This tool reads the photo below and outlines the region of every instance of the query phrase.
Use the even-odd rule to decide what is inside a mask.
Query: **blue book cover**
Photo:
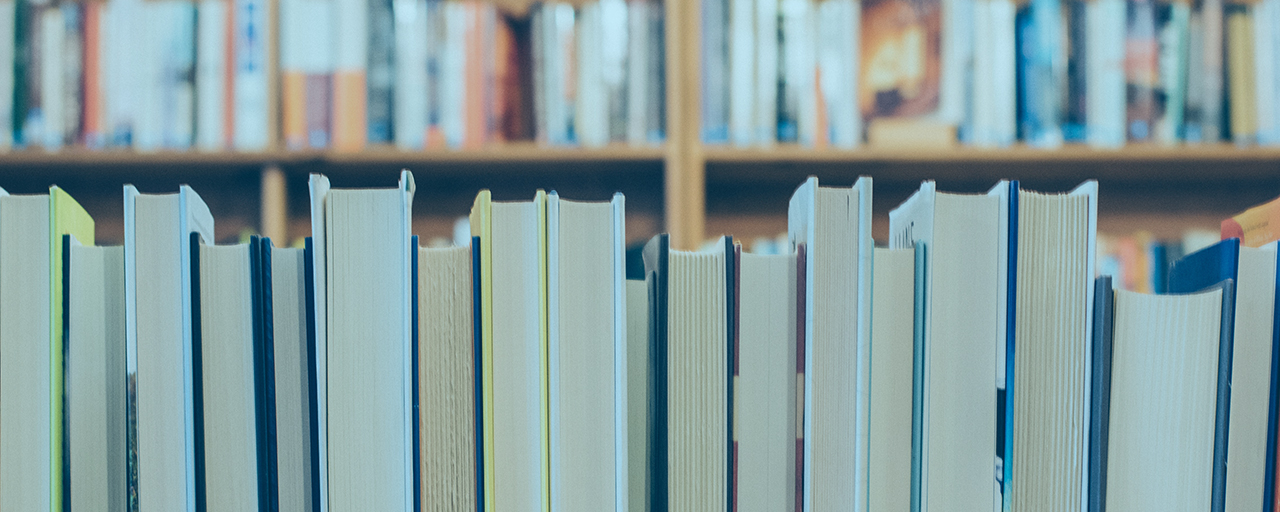
[[[1063,143],[1062,121],[1066,81],[1064,24],[1060,0],[1031,0],[1030,5],[1017,16],[1020,86],[1020,130],[1026,143],[1034,147],[1046,148],[1057,147]]]
[[[1225,501],[1226,467],[1228,424],[1230,405],[1230,390],[1233,349],[1235,290],[1234,284],[1237,280],[1240,246],[1239,239],[1230,238],[1186,256],[1175,263],[1170,270],[1168,282],[1168,293],[1192,293],[1211,288],[1225,281],[1232,284],[1224,287],[1223,334],[1219,350],[1219,371],[1213,459],[1214,466],[1211,511],[1216,512],[1223,510]]]

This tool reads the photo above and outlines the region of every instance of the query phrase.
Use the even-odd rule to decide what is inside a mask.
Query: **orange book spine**
[[[287,149],[298,149],[306,147],[307,143],[306,108],[306,78],[304,74],[296,70],[282,71],[281,84],[281,99],[282,133]]]
[[[366,76],[364,70],[342,70],[335,72],[333,79],[332,139],[334,149],[341,151],[361,151],[365,146],[367,134]]]
[[[226,9],[225,36],[224,35],[225,53],[223,82],[223,117],[224,147],[230,148],[234,147],[235,95],[235,78],[236,46],[235,41],[236,13],[234,0],[226,0],[227,4]]]
[[[89,147],[100,147],[104,142],[105,135],[103,128],[102,110],[101,61],[101,2],[90,1],[85,3],[83,23],[84,27],[83,42],[83,86],[82,115],[83,137],[82,143]]]
[[[465,39],[465,58],[464,79],[465,83],[463,147],[479,147],[483,141],[485,128],[484,99],[483,54],[482,50],[485,43],[483,36],[483,25],[481,7],[475,3],[467,3],[468,27]]]
[[[1221,234],[1223,239],[1234,237],[1240,238],[1241,244],[1247,247],[1260,247],[1280,238],[1280,197],[1267,203],[1249,209],[1233,217],[1223,221],[1221,227]]]

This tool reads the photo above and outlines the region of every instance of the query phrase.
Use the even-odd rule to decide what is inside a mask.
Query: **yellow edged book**
[[[84,245],[94,244],[94,222],[71,197],[57,187],[51,187],[49,195],[10,195],[0,192],[0,278],[0,433],[0,466],[22,469],[0,472],[0,509],[61,512],[64,508],[63,415],[64,408],[63,371],[64,367],[62,298],[63,294],[63,235],[70,235]]]
[[[548,375],[547,291],[546,194],[540,189],[532,202],[493,202],[488,191],[480,191],[471,213],[471,228],[480,256],[481,351],[484,510],[549,510]]]

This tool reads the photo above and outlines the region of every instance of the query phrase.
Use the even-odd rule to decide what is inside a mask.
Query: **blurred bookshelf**
[[[613,142],[600,146],[552,144],[531,140],[491,141],[454,148],[405,149],[372,143],[359,150],[315,149],[286,150],[277,106],[270,109],[270,140],[265,151],[142,151],[123,149],[91,150],[70,146],[63,150],[17,149],[0,153],[0,185],[12,192],[36,191],[54,182],[72,192],[99,221],[100,238],[119,241],[120,185],[132,182],[145,192],[173,191],[177,184],[190,183],[206,199],[218,220],[218,238],[226,239],[248,230],[290,242],[309,234],[307,175],[316,171],[330,175],[338,186],[386,185],[401,168],[415,171],[419,185],[413,226],[423,238],[450,237],[455,219],[466,215],[477,189],[492,188],[495,199],[528,199],[536,188],[559,190],[565,197],[601,200],[620,190],[628,196],[628,241],[640,241],[661,231],[671,232],[674,247],[694,248],[709,236],[727,232],[743,238],[773,236],[786,230],[786,199],[805,176],[816,175],[827,185],[849,185],[861,174],[875,178],[876,236],[883,239],[887,231],[887,211],[917,188],[920,180],[935,179],[944,190],[982,192],[1002,178],[1018,179],[1036,190],[1062,190],[1088,178],[1102,183],[1099,230],[1125,232],[1139,229],[1170,237],[1189,227],[1215,228],[1221,219],[1280,194],[1280,148],[1226,143],[1164,145],[1148,142],[1108,150],[1069,144],[1053,150],[1016,145],[995,150],[970,147],[884,147],[865,143],[853,149],[782,143],[757,148],[705,143],[701,134],[704,73],[701,2],[663,2],[663,143],[637,145]],[[280,58],[267,58],[271,104],[280,99]],[[529,1],[502,6],[509,16],[527,16]],[[269,0],[272,23],[278,15],[277,0]],[[269,49],[276,50],[279,34],[273,30]]]

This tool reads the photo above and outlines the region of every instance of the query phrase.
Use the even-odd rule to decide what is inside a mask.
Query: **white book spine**
[[[811,146],[815,141],[817,122],[816,54],[814,11],[814,3],[810,0],[783,0],[785,41],[783,47],[786,54],[783,71],[786,83],[786,92],[794,94],[795,105],[796,141],[802,145]],[[789,103],[793,98],[785,98]]]
[[[576,65],[577,99],[574,106],[575,120],[575,130],[582,145],[588,147],[599,147],[608,143],[606,101],[602,74],[601,23],[601,10],[599,2],[583,6],[577,21],[578,28],[575,40],[577,59]]]
[[[43,147],[47,150],[56,150],[61,148],[63,144],[62,122],[64,115],[64,107],[62,61],[64,57],[65,23],[61,9],[54,7],[46,7],[40,10],[40,28],[41,46],[40,57],[42,61],[39,65],[41,106],[43,110],[43,134],[40,134]]]
[[[196,35],[197,39],[196,78],[196,146],[201,150],[215,151],[225,148],[225,128],[223,124],[224,96],[226,46],[227,0],[200,0],[198,6]],[[285,0],[286,4],[298,0]]]
[[[996,145],[994,138],[995,117],[996,113],[994,109],[996,54],[993,15],[993,0],[974,0],[974,66],[970,114],[968,121],[968,143],[978,147],[992,147]]]
[[[393,119],[395,125],[394,134],[397,147],[410,150],[421,149],[425,141],[427,126],[427,70],[426,41],[428,28],[426,0],[395,0],[393,5],[395,22],[395,65],[396,81],[394,89],[396,110]]]
[[[942,0],[942,38],[941,71],[939,101],[936,117],[939,122],[958,125],[963,121],[965,99],[967,95],[967,78],[972,68],[973,36],[973,0]]]
[[[268,114],[270,109],[268,104],[272,99],[268,97],[267,43],[271,30],[267,23],[266,2],[262,0],[234,0],[235,12],[233,16],[234,28],[234,83],[233,146],[239,150],[265,150],[270,143]]]
[[[756,24],[757,64],[755,72],[756,86],[754,136],[756,144],[767,146],[773,145],[776,141],[777,127],[777,102],[779,71],[777,34],[778,30],[779,0],[756,0]]]
[[[1258,140],[1260,144],[1280,144],[1280,119],[1277,115],[1277,109],[1280,105],[1280,100],[1277,96],[1276,85],[1280,83],[1275,59],[1280,57],[1276,43],[1277,39],[1274,24],[1280,17],[1280,10],[1275,0],[1263,0],[1253,4],[1255,75],[1256,102],[1258,129]]]
[[[456,148],[461,146],[465,128],[464,117],[466,40],[470,22],[466,4],[451,2],[444,2],[444,10],[446,35],[444,39],[443,62],[443,75],[441,97],[441,130],[448,146]]]
[[[626,77],[629,40],[628,31],[627,6],[625,0],[600,0],[601,19],[600,36],[601,66],[600,74],[604,91],[604,97],[601,104],[606,120],[605,129],[610,142],[622,142],[626,140],[626,111],[625,107],[627,82]]]
[[[169,39],[164,43],[163,74],[164,96],[162,106],[164,146],[170,149],[189,149],[194,141],[195,108],[194,59],[196,52],[196,6],[188,0],[174,2],[168,17]]]
[[[859,73],[861,10],[860,2],[856,0],[826,0],[838,7],[836,15],[831,18],[839,24],[834,32],[834,40],[823,44],[824,48],[829,44],[837,48],[835,65],[829,67],[836,80],[827,103],[827,120],[830,126],[830,141],[833,146],[846,149],[856,147],[862,140],[862,121],[857,104]],[[825,80],[826,70],[823,75]]]
[[[1086,60],[1088,81],[1086,95],[1089,99],[1085,116],[1088,121],[1087,140],[1091,146],[1113,148],[1123,146],[1125,139],[1125,74],[1124,69],[1125,5],[1124,0],[1099,0],[1086,4],[1086,22],[1089,26],[1086,54]]]
[[[753,141],[754,125],[753,110],[755,99],[755,68],[757,60],[755,53],[756,48],[755,33],[755,0],[730,0],[729,27],[730,36],[729,57],[730,84],[729,91],[729,133],[731,143],[740,146],[750,146]]]
[[[0,37],[0,152],[9,149],[12,144],[12,109],[13,105],[15,41],[13,37]],[[16,29],[16,0],[0,0],[0,34],[13,34]]]
[[[628,43],[627,80],[627,142],[632,145],[644,145],[647,140],[647,110],[646,99],[650,81],[654,79],[647,74],[647,63],[650,51],[648,33],[649,6],[645,0],[631,0],[627,3]]]
[[[994,86],[991,95],[993,113],[991,130],[993,146],[1004,147],[1014,144],[1017,137],[1016,79],[1016,51],[1015,24],[1016,6],[1012,0],[991,0],[989,11],[995,56],[992,62],[992,78]]]
[[[170,26],[166,15],[169,2],[140,2],[142,24],[130,23],[130,29],[142,30],[131,38],[137,64],[135,79],[129,81],[137,83],[120,91],[120,96],[128,96],[130,91],[136,91],[136,99],[130,103],[133,113],[132,140],[134,148],[143,151],[153,151],[162,147],[163,135],[162,111],[159,105],[163,91],[162,67],[164,35]]]

